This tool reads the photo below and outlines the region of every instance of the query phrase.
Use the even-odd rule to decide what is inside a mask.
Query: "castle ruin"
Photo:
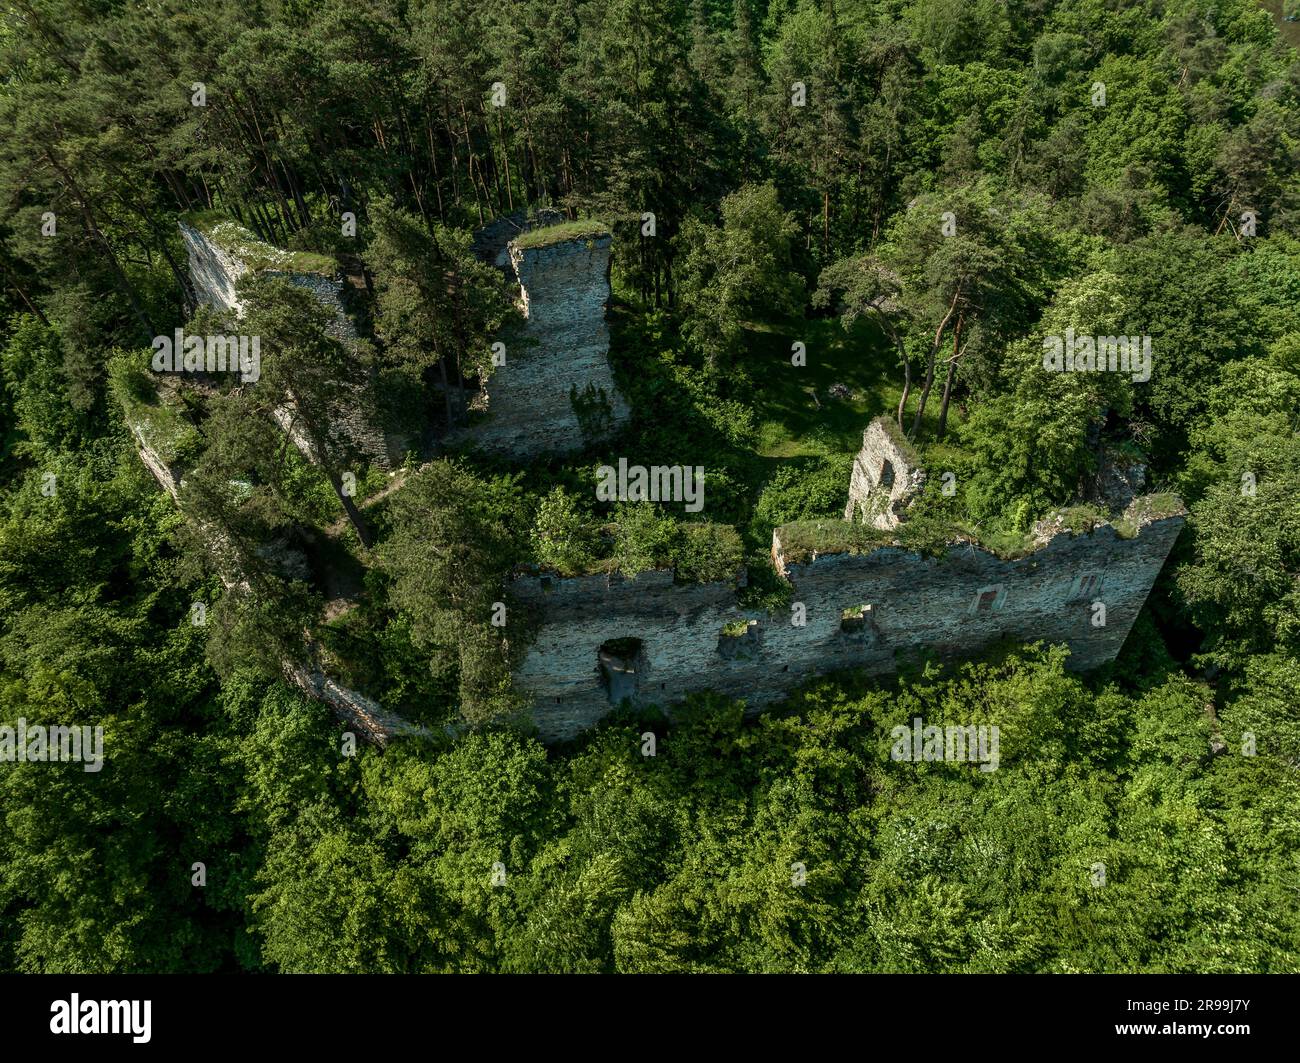
[[[232,221],[222,221],[202,226],[181,221],[179,225],[187,250],[191,286],[198,302],[239,319],[244,309],[236,288],[241,277],[250,273],[282,279],[309,292],[329,313],[325,332],[348,348],[356,348],[359,335],[346,310],[338,265],[325,256],[286,252],[266,244]],[[350,389],[350,399],[334,411],[333,424],[364,458],[388,472],[400,463],[407,440],[399,435],[386,433],[380,428],[374,373],[366,372],[363,380]],[[307,459],[316,460],[310,443],[296,426],[293,409],[283,408],[276,412],[277,422]]]
[[[516,572],[507,590],[535,619],[535,635],[513,677],[544,740],[570,740],[621,704],[670,706],[695,692],[710,690],[745,700],[748,711],[759,711],[811,676],[852,668],[874,675],[892,674],[905,657],[926,651],[944,660],[968,656],[1003,640],[1065,643],[1071,668],[1085,670],[1107,663],[1117,656],[1185,520],[1182,504],[1166,495],[1137,497],[1120,520],[1073,532],[1060,521],[1046,523],[1033,548],[1007,558],[969,541],[953,541],[936,554],[911,549],[896,536],[926,475],[915,452],[891,421],[879,417],[866,427],[852,470],[843,517],[784,525],[772,534],[771,562],[790,590],[789,612],[766,613],[742,608],[736,591],[746,578],[705,583],[681,581],[671,569],[648,570],[634,577],[605,573],[568,577],[536,570]],[[458,432],[457,440],[518,457],[579,449],[601,431],[613,430],[629,416],[608,364],[609,233],[544,227],[530,240],[526,222],[504,218],[479,234],[478,252],[518,280],[524,322],[502,366],[489,380],[489,417]],[[331,704],[340,716],[381,745],[390,735],[419,730],[303,663],[286,663],[286,674],[300,689]],[[183,224],[194,288],[200,299],[237,314],[240,308],[234,284],[250,263],[200,230]],[[156,408],[127,413],[144,462],[175,498],[181,471],[165,394]],[[333,309],[339,340],[356,342],[335,277],[290,262],[268,265]],[[597,424],[584,423],[582,394],[600,414]],[[377,439],[371,425],[356,430]]]
[[[525,458],[538,454],[573,452],[613,433],[626,422],[630,412],[615,383],[608,360],[609,334],[604,315],[611,291],[609,279],[611,234],[595,224],[576,236],[568,233],[569,225],[525,230],[506,245],[507,267],[498,255],[485,255],[516,281],[524,326],[506,338],[505,360],[485,384],[487,419],[450,435],[448,444],[467,442],[492,453]]]
[[[867,523],[884,531],[896,527],[905,519],[907,505],[924,484],[925,474],[917,455],[900,430],[888,418],[880,417],[873,420],[864,431],[862,445],[853,463],[847,503],[844,512],[844,520]]]
[[[498,220],[475,235],[475,249],[481,258],[503,270],[515,293],[523,325],[502,336],[505,355],[470,405],[483,411],[467,426],[451,430],[440,442],[445,447],[473,446],[490,453],[526,460],[544,454],[572,452],[614,432],[626,422],[630,412],[615,383],[608,360],[609,334],[604,312],[608,302],[611,234],[598,223],[566,223],[553,211],[529,219],[522,214]],[[229,220],[202,226],[181,221],[192,286],[199,302],[239,315],[242,311],[236,282],[249,271],[279,277],[310,292],[330,313],[328,332],[345,345],[354,346],[358,337],[343,301],[337,266],[321,256],[279,251]],[[365,457],[387,470],[400,463],[407,439],[380,429],[372,377],[337,420]],[[288,431],[292,418],[287,410],[280,422]]]
[[[1081,534],[1063,528],[1025,556],[1004,559],[975,543],[953,543],[937,558],[896,545],[852,546],[832,519],[777,528],[772,545],[774,565],[792,589],[790,611],[770,614],[747,611],[738,605],[736,583],[681,584],[670,569],[645,572],[634,578],[603,574],[566,578],[537,572],[518,575],[509,590],[541,617],[538,633],[515,676],[517,686],[532,698],[533,717],[544,740],[569,740],[621,704],[668,706],[697,691],[711,690],[745,700],[749,712],[762,709],[811,676],[855,667],[873,675],[893,673],[903,656],[927,650],[943,660],[969,656],[1002,640],[1062,642],[1070,648],[1069,667],[1087,671],[1116,657],[1184,523],[1185,512],[1175,501],[1154,509],[1151,496],[1135,501],[1124,524],[1102,524]]]

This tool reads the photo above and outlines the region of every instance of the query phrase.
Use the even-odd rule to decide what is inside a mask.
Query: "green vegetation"
[[[375,203],[373,214],[375,233],[367,256],[378,275],[373,329],[383,345],[381,364],[384,391],[409,395],[419,407],[420,379],[436,365],[446,430],[468,420],[466,377],[475,376],[485,382],[493,372],[489,343],[514,315],[500,273],[471,254],[469,234],[438,225],[429,230],[416,216],[385,199]]]
[[[1180,498],[1175,494],[1166,492],[1143,496],[1135,501],[1124,514],[1113,522],[1117,534],[1123,538],[1131,538],[1139,534],[1141,529],[1145,524],[1175,516],[1185,515],[1187,511]]]
[[[162,460],[171,467],[194,459],[201,453],[202,445],[198,431],[186,415],[184,406],[179,397],[170,391],[163,395],[148,367],[151,351],[138,352],[119,352],[110,362],[108,368],[110,390],[113,398],[121,404],[126,422]]]
[[[805,302],[804,281],[793,268],[793,247],[799,228],[793,216],[783,210],[776,187],[771,184],[746,185],[721,201],[721,225],[713,225],[694,217],[687,220],[679,239],[686,250],[677,287],[684,310],[683,334],[707,359],[711,367],[723,359],[732,360],[739,349],[744,321],[759,315],[768,318],[800,314]]]
[[[1075,534],[1082,534],[1091,532],[1095,527],[1106,522],[1106,513],[1099,506],[1088,504],[1067,507],[1054,514],[1054,518],[1065,528]]]
[[[686,523],[681,525],[670,555],[677,578],[684,582],[705,582],[734,581],[739,574],[743,555],[741,539],[731,526],[708,523]]]
[[[539,502],[531,535],[532,561],[565,577],[615,572],[632,579],[645,570],[672,568],[680,583],[730,581],[737,578],[743,560],[743,544],[735,528],[717,523],[678,521],[662,513],[651,502],[619,505],[612,521],[600,526],[563,487],[557,486]]]
[[[0,970],[34,972],[808,972],[1296,972],[1300,963],[1300,227],[1300,66],[1255,0],[1149,3],[817,0],[437,0],[189,5],[32,0],[0,15],[0,634],[0,721],[104,726],[105,768],[0,761]],[[1080,535],[1107,519],[1122,536],[1175,512],[1180,498],[1188,523],[1116,662],[1083,676],[1067,672],[1063,647],[1014,645],[955,666],[907,658],[888,681],[848,672],[807,683],[765,715],[714,695],[612,716],[564,747],[536,741],[511,678],[537,629],[508,591],[518,565],[566,576],[672,569],[678,581],[731,581],[746,563],[745,611],[792,605],[767,556],[775,529],[788,562],[888,546],[935,555],[960,535],[1010,558],[1031,549],[1034,522],[1057,513]],[[521,463],[445,454],[445,435],[470,422],[500,334],[514,357],[512,292],[473,251],[473,230],[509,213],[559,207],[586,220],[524,233],[520,248],[612,235],[611,366],[632,418],[614,438],[596,392],[571,392],[588,437],[583,452]],[[152,338],[215,320],[193,303],[181,220],[249,263],[240,329],[263,337],[259,382],[154,380],[144,368]],[[841,520],[852,457],[875,416],[930,475],[905,524],[889,534]],[[341,754],[339,720],[284,682],[284,665],[308,655],[339,681],[429,729],[429,737]],[[893,729],[919,716],[932,725],[1000,727],[1000,767],[892,759]],[[596,469],[619,461],[704,469],[702,508],[597,498]],[[1152,373],[1056,371],[1043,355],[1063,336],[1151,339]],[[343,430],[347,415],[372,402],[405,437],[410,459],[390,480]],[[357,344],[336,342],[319,302],[264,271],[337,274],[345,262]],[[1121,516],[1100,478],[1102,455],[1121,455],[1154,495]],[[186,472],[178,510],[139,463],[133,427]],[[609,630],[612,649],[657,660],[635,631]],[[191,889],[184,870],[201,857],[209,885]],[[507,106],[485,96],[504,71]]]
[[[869,525],[830,519],[825,520],[794,522],[782,525],[775,529],[775,534],[781,545],[781,551],[787,564],[806,564],[821,555],[847,553],[858,554],[869,553],[886,546],[895,545],[898,539],[894,532],[881,530]]]
[[[1176,494],[1164,492],[1142,496],[1131,509],[1131,517],[1140,522],[1159,520],[1184,513],[1185,508],[1181,500]]]
[[[864,554],[886,547],[895,547],[932,556],[942,556],[950,545],[963,537],[963,531],[956,525],[931,518],[905,521],[892,530],[882,530],[869,525],[838,520],[799,521],[782,525],[775,530],[786,564],[805,564],[822,555],[847,553]]]
[[[521,234],[512,241],[519,250],[530,250],[543,248],[573,240],[593,240],[610,236],[609,230],[604,224],[592,219],[581,219],[532,229]]]

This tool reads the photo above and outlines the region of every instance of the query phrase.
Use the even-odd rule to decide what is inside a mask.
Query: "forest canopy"
[[[1300,58],[1296,30],[1248,0],[215,0],[11,0],[0,12],[0,725],[102,727],[105,766],[0,760],[0,970],[35,972],[1112,972],[1300,971]],[[862,429],[877,416],[932,474],[913,506],[917,539],[954,532],[1014,555],[1049,513],[1105,500],[1118,479],[1186,505],[1189,520],[1116,662],[1080,676],[1060,645],[1002,645],[966,661],[913,660],[891,677],[846,672],[805,682],[767,714],[709,692],[676,706],[625,707],[571,743],[543,745],[511,678],[533,629],[508,592],[512,572],[613,576],[671,567],[680,585],[747,578],[741,600],[752,611],[786,609],[789,590],[770,563],[773,529],[841,518]],[[517,290],[474,242],[496,218],[547,217],[518,247],[611,237],[610,365],[631,417],[579,453],[514,463],[448,444],[492,391],[493,343],[518,325]],[[264,351],[256,383],[227,374],[183,386],[147,371],[155,338],[234,328],[199,297],[183,226],[212,231],[254,265],[235,294]],[[593,473],[618,459],[708,469],[700,512],[597,498]],[[999,728],[998,770],[892,759],[891,733],[917,720]],[[302,681],[318,670],[419,729],[381,748],[355,740]],[[1150,372],[1056,372],[1044,361],[1043,338],[1068,335],[1132,340]],[[338,412],[361,405],[362,381],[383,431],[411,441],[405,462],[382,469]],[[340,284],[346,327],[282,274],[299,270]],[[165,470],[141,463],[145,437]]]

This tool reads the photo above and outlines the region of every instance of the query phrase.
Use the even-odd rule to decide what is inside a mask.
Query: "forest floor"
[[[752,324],[746,329],[744,361],[757,385],[753,403],[759,424],[759,452],[763,457],[784,458],[832,453],[855,452],[860,447],[863,428],[876,415],[886,412],[898,399],[892,352],[876,331],[861,325],[847,334],[837,319],[800,319],[774,324]],[[804,343],[805,365],[792,364],[793,344]],[[831,388],[848,388],[848,395],[833,395]]]
[[[778,323],[749,324],[745,330],[745,359],[757,386],[752,402],[759,422],[758,455],[767,458],[855,455],[861,446],[863,430],[878,415],[895,416],[902,393],[902,373],[895,350],[876,328],[862,321],[847,333],[837,319],[797,319]],[[920,441],[934,439],[943,382],[937,378],[920,430]],[[806,365],[796,366],[791,363],[793,343],[805,343]],[[904,421],[910,431],[919,387],[915,380]],[[960,419],[961,412],[955,407],[950,412],[950,424]],[[848,396],[832,394],[832,387],[848,388]]]

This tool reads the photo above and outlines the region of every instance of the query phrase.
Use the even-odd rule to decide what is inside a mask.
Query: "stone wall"
[[[328,705],[340,721],[352,728],[358,737],[384,748],[394,737],[429,735],[429,729],[412,723],[395,714],[387,712],[376,702],[339,684],[318,670],[300,662],[284,662],[285,677],[307,695]]]
[[[236,291],[237,281],[250,270],[247,264],[204,232],[181,221],[180,227],[187,249],[190,278],[196,297],[202,303],[238,316],[243,314],[243,306]],[[340,438],[348,440],[365,459],[388,471],[401,461],[406,440],[385,434],[379,424],[373,377],[355,387],[353,398],[339,407],[331,421]],[[325,332],[350,348],[356,347],[358,335],[342,301],[342,283],[334,276],[288,269],[258,268],[258,274],[282,279],[311,293],[331,314]],[[313,462],[317,458],[300,432],[290,430],[293,420],[292,410],[283,407],[276,415],[277,422],[287,431],[300,451]],[[275,254],[276,249],[267,247],[267,253]]]
[[[518,279],[510,258],[510,244],[518,237],[531,230],[560,224],[567,220],[562,212],[548,208],[541,208],[532,215],[523,210],[499,217],[473,233],[473,252],[485,262],[492,264],[504,272],[510,284],[518,284]]]
[[[610,691],[630,691],[633,703],[668,706],[695,691],[711,689],[746,700],[749,710],[759,710],[811,675],[855,667],[876,675],[896,670],[896,653],[929,650],[945,658],[962,657],[1002,640],[1063,642],[1071,649],[1070,667],[1090,670],[1117,655],[1183,523],[1182,512],[1143,522],[1135,538],[1121,538],[1110,524],[1078,536],[1065,530],[1025,557],[1008,561],[972,544],[954,544],[938,559],[887,546],[865,553],[822,554],[804,563],[787,563],[778,538],[773,553],[803,613],[804,625],[795,626],[796,610],[770,615],[741,610],[732,584],[674,585],[671,571],[646,572],[634,579],[603,575],[569,578],[531,573],[517,577],[510,587],[516,600],[536,610],[541,622],[536,636],[515,676],[517,687],[532,699],[534,718],[545,740],[569,739],[612,710]],[[619,639],[641,641],[636,653],[617,647],[627,666],[615,677],[597,660],[602,646]],[[1105,605],[1104,625],[1096,626],[1094,601]]]
[[[194,294],[201,304],[232,312],[237,316],[243,313],[236,291],[236,282],[247,270],[244,263],[223,250],[198,229],[182,221],[178,223],[187,252],[189,277]]]
[[[854,459],[844,520],[868,523],[883,530],[895,527],[904,519],[907,506],[924,481],[924,472],[920,469],[915,455],[892,422],[885,417],[877,417],[864,430],[862,447]]]
[[[352,729],[363,739],[384,747],[394,736],[427,734],[428,730],[385,710],[376,702],[342,686],[316,668],[299,661],[284,661],[283,666],[285,676],[307,695],[328,704],[339,720]],[[179,504],[182,470],[178,465],[168,463],[153,445],[146,426],[128,418],[128,423],[135,437],[141,461],[175,503]],[[209,555],[223,570],[219,575],[226,590],[245,584],[239,574],[223,567],[232,557],[225,537],[212,526],[200,526],[200,531],[208,545]],[[308,646],[312,659],[320,655],[318,647]],[[289,558],[291,565],[295,560],[305,568],[305,557]],[[275,549],[271,543],[265,549]]]
[[[519,301],[525,316],[523,328],[502,338],[506,345],[505,364],[496,368],[485,385],[487,413],[484,422],[451,434],[449,444],[468,442],[490,452],[523,458],[544,453],[562,453],[581,449],[588,442],[570,396],[591,386],[597,395],[603,394],[608,410],[607,427],[611,432],[627,420],[629,410],[614,381],[608,360],[609,334],[604,312],[610,296],[609,272],[611,236],[603,235],[566,240],[539,247],[520,248],[513,240],[506,246],[511,267],[519,283]]]
[[[562,220],[557,212],[545,212],[530,220],[521,214],[497,220],[477,233],[474,248],[486,260],[502,268],[516,289],[524,318],[522,327],[500,337],[506,345],[505,365],[497,366],[483,388],[486,412],[479,423],[450,432],[443,442],[451,446],[470,444],[489,452],[526,460],[540,454],[581,450],[590,440],[571,399],[591,387],[593,396],[602,396],[607,415],[587,420],[586,431],[602,425],[606,435],[626,422],[630,412],[614,381],[608,360],[609,334],[604,315],[610,295],[609,273],[611,237],[607,233],[521,248],[515,238],[533,229]],[[187,248],[192,285],[199,301],[239,315],[242,311],[235,284],[250,267],[238,255],[200,229],[182,222],[180,226]],[[399,463],[409,441],[380,431],[371,381],[336,416],[336,424],[367,458],[386,470]],[[355,345],[358,335],[344,307],[339,280],[321,273],[259,265],[259,273],[282,278],[309,291],[332,312],[329,332],[342,342]],[[293,255],[259,243],[266,257],[291,265]],[[282,427],[290,422],[289,411],[282,411]]]
[[[146,429],[142,425],[128,421],[128,426],[131,430],[136,441],[138,454],[142,462],[165,492],[172,498],[173,502],[178,502],[182,471],[179,466],[168,463],[153,446]]]

